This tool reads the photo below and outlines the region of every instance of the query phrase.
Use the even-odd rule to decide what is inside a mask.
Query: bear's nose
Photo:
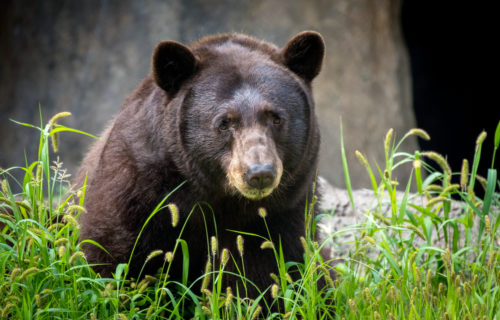
[[[247,184],[253,188],[263,189],[272,185],[276,177],[276,171],[272,163],[267,163],[265,164],[253,164],[249,166],[247,171],[244,175],[244,178]]]

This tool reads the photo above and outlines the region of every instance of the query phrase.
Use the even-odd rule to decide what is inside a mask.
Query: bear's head
[[[279,190],[281,186],[297,183],[297,170],[316,165],[317,149],[319,141],[310,84],[320,71],[324,55],[324,44],[321,35],[307,30],[293,37],[282,50],[272,45],[243,35],[234,34],[216,36],[203,39],[189,47],[173,41],[164,41],[157,46],[153,55],[153,76],[156,83],[168,95],[168,105],[176,119],[175,124],[183,150],[189,153],[189,170],[197,171],[213,184],[222,188],[226,194],[243,196],[252,200],[260,200]]]

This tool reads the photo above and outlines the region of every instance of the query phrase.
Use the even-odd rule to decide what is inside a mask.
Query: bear
[[[278,251],[281,245],[285,261],[303,262],[304,250],[300,239],[305,233],[305,208],[313,199],[320,139],[312,91],[312,81],[320,72],[324,58],[325,46],[322,36],[314,31],[304,31],[291,38],[283,48],[249,36],[237,33],[208,36],[190,45],[165,40],[155,47],[152,57],[152,71],[124,102],[118,114],[84,157],[75,180],[77,186],[85,186],[85,211],[80,217],[80,241],[87,260],[101,276],[110,277],[118,264],[129,262],[129,275],[133,277],[154,273],[165,264],[165,253],[173,252],[179,237],[186,242],[189,254],[189,282],[199,280],[208,262],[219,263],[223,249],[229,258],[224,270],[235,273],[241,273],[254,284],[241,288],[238,276],[224,276],[224,285],[238,289],[240,295],[254,297],[274,283],[270,273],[278,274],[276,258],[272,250],[261,248],[264,237],[272,242]],[[170,279],[179,281],[182,277],[183,257],[179,248],[173,256],[169,272]],[[217,240],[217,253],[211,250],[212,236]],[[162,256],[151,258],[150,253],[161,249]]]

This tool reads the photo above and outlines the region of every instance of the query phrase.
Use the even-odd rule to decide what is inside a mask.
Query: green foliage
[[[356,240],[352,250],[342,264],[336,265],[340,276],[337,282],[336,299],[337,318],[342,319],[498,319],[500,312],[500,257],[499,216],[500,207],[499,194],[494,191],[498,186],[496,170],[489,169],[487,179],[483,182],[485,189],[484,199],[479,199],[473,192],[474,183],[481,178],[476,174],[485,133],[478,138],[472,173],[462,172],[465,190],[460,191],[460,186],[451,184],[451,170],[443,157],[435,152],[416,152],[412,155],[397,150],[401,142],[394,146],[391,129],[385,138],[386,166],[383,170],[379,168],[380,182],[372,183],[374,197],[377,201],[372,210],[366,213],[366,220],[363,224],[349,228],[343,232],[355,232]],[[391,178],[394,168],[411,161],[410,183],[399,194],[395,191],[399,183]],[[461,206],[459,215],[450,216],[452,196],[458,196],[463,200],[453,205]],[[433,170],[421,160],[423,156],[434,160],[441,168],[442,172]],[[362,154],[357,151],[358,157],[373,179],[372,169]],[[412,134],[428,136],[423,130],[413,129],[403,139]],[[413,181],[417,189],[417,194],[410,194],[410,185]],[[422,167],[429,172],[426,179],[422,180]],[[386,205],[390,207],[391,216],[384,215]]]
[[[428,138],[424,131],[414,128],[396,144],[392,129],[384,140],[386,159],[383,169],[376,164],[376,172],[360,152],[355,152],[369,174],[373,192],[374,205],[366,214],[365,222],[336,232],[330,237],[338,237],[347,232],[356,235],[348,255],[340,261],[324,261],[320,253],[329,245],[329,238],[321,244],[315,241],[316,225],[320,219],[313,214],[317,199],[314,195],[303,211],[307,228],[302,240],[305,261],[291,262],[284,260],[282,242],[273,243],[269,233],[265,236],[238,232],[238,256],[231,256],[227,250],[219,248],[217,238],[207,239],[210,249],[204,275],[192,283],[188,283],[187,271],[189,266],[188,244],[182,238],[183,225],[178,241],[171,252],[153,251],[147,260],[160,255],[164,257],[164,266],[158,275],[142,277],[139,281],[127,278],[128,264],[119,264],[112,278],[102,278],[94,273],[80,249],[78,217],[85,211],[85,187],[74,191],[59,160],[51,162],[49,158],[49,143],[57,151],[57,135],[61,132],[83,133],[56,123],[69,113],[55,115],[45,126],[22,125],[37,129],[41,132],[37,160],[22,167],[1,170],[0,217],[0,319],[54,319],[257,319],[500,319],[500,276],[499,201],[497,171],[492,168],[485,179],[476,174],[484,136],[478,140],[471,173],[464,165],[460,186],[451,184],[451,170],[443,157],[431,152],[402,153],[398,151],[400,145],[410,134]],[[275,283],[254,300],[245,297],[245,292],[235,292],[222,286],[228,261],[241,262],[244,257],[244,240],[248,237],[261,237],[262,249],[274,252],[278,273],[269,277]],[[180,281],[171,281],[168,276],[173,257],[177,251],[182,254],[184,275]],[[393,177],[393,169],[406,164],[412,164],[409,183],[401,188]],[[178,209],[166,196],[149,217],[166,208],[171,212],[173,226],[178,223]],[[461,215],[450,217],[452,196],[461,196]],[[481,200],[473,192],[474,183],[483,179],[485,195]],[[253,285],[241,268],[233,275],[242,278],[244,290]],[[441,170],[434,171],[423,161],[429,157],[439,164]],[[15,181],[10,174],[12,170],[23,170],[23,181]],[[342,152],[347,185],[350,185],[345,152],[342,142]],[[266,226],[267,211],[262,207],[258,213]],[[21,193],[13,194],[11,183],[17,183],[22,189]],[[292,269],[299,271],[300,277],[295,282],[291,276]],[[494,147],[498,148],[500,133],[496,134]],[[275,299],[269,302],[263,298],[268,293]],[[336,271],[336,280],[329,277],[332,269]],[[355,207],[352,191],[349,186],[350,200]],[[414,184],[417,191],[414,195],[409,191]],[[191,212],[205,208],[201,204]],[[195,289],[200,283],[202,291]]]

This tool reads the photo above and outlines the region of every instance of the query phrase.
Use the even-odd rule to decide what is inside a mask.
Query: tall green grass
[[[355,238],[348,256],[340,262],[324,261],[319,252],[330,242],[317,243],[314,236],[319,218],[313,214],[317,199],[313,196],[304,210],[307,228],[303,238],[304,260],[296,262],[284,261],[282,243],[272,243],[270,235],[262,236],[262,249],[274,251],[278,272],[269,276],[274,284],[255,299],[246,298],[244,292],[234,292],[221,284],[229,258],[239,262],[244,258],[244,238],[258,235],[244,234],[238,238],[239,255],[230,256],[227,250],[218,247],[217,238],[207,239],[210,244],[209,260],[205,268],[206,273],[192,284],[187,281],[187,264],[182,279],[175,281],[168,279],[169,268],[176,250],[184,254],[183,264],[189,263],[188,244],[180,237],[171,252],[154,251],[147,259],[162,255],[165,262],[162,272],[154,276],[148,275],[138,280],[126,278],[128,267],[126,263],[118,266],[112,278],[102,278],[91,269],[80,249],[78,217],[85,212],[85,189],[75,190],[60,160],[50,160],[50,143],[57,150],[59,132],[80,132],[56,123],[69,113],[55,115],[46,125],[35,126],[22,124],[40,131],[39,150],[36,161],[17,167],[1,170],[0,221],[0,318],[5,319],[257,319],[499,319],[500,297],[499,183],[496,170],[492,167],[484,179],[477,174],[484,138],[478,139],[470,173],[464,164],[460,186],[450,183],[453,173],[442,156],[431,152],[405,153],[398,151],[401,143],[410,135],[427,136],[422,130],[412,130],[396,143],[395,133],[390,131],[383,142],[387,159],[382,167],[371,165],[361,153],[357,152],[369,175],[373,191],[374,207],[366,213],[366,222],[336,232],[330,237],[341,237],[343,233],[353,233]],[[401,186],[393,179],[393,169],[403,165],[410,167],[408,185]],[[167,196],[151,215],[165,207],[169,208],[174,224],[178,212]],[[450,217],[452,196],[461,196],[461,215]],[[485,186],[485,196],[480,200],[474,193],[474,186],[478,180]],[[424,161],[428,158],[435,160],[441,167],[434,171]],[[252,286],[243,269],[234,274],[242,278],[246,286]],[[22,181],[16,181],[10,173],[16,169],[24,174]],[[500,129],[493,140],[495,151],[500,143]],[[12,190],[13,184],[19,184],[22,192],[16,195]],[[257,214],[266,222],[266,210],[261,208]],[[292,269],[301,273],[297,281],[292,280]],[[343,156],[347,182],[349,181],[347,163]],[[320,289],[317,284],[321,279],[328,285]],[[270,303],[263,298],[268,293],[274,298]],[[416,185],[417,194],[410,194],[411,185]],[[386,201],[390,206],[389,215],[385,214]],[[336,279],[329,278],[332,268],[336,274]],[[353,190],[348,189],[354,206]],[[201,293],[196,289],[201,284]]]

